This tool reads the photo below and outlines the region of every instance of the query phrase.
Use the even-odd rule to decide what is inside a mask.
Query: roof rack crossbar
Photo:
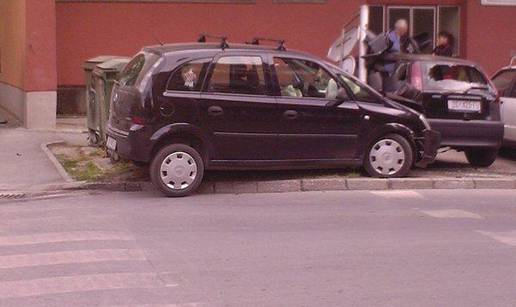
[[[217,39],[220,40],[220,48],[224,50],[224,49],[229,48],[229,45],[227,41],[227,36],[219,36],[201,33],[197,41],[200,43],[205,43],[207,42],[207,38]]]
[[[260,37],[256,37],[252,39],[251,42],[246,42],[246,43],[254,45],[260,45],[260,42],[263,41],[273,42],[278,43],[278,45],[277,50],[284,51],[286,51],[285,44],[285,40],[281,39],[266,38]]]

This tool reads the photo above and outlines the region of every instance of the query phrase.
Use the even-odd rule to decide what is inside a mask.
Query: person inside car
[[[438,35],[437,43],[435,48],[432,52],[433,55],[440,56],[452,57],[453,55],[454,50],[453,45],[454,39],[453,35],[448,32],[444,31],[441,31]]]

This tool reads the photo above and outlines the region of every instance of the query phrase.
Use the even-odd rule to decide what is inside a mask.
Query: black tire
[[[469,149],[465,151],[466,158],[471,165],[477,167],[488,167],[492,165],[495,161],[497,157],[498,153],[498,149],[486,148],[481,148],[479,149]]]
[[[164,147],[156,154],[150,166],[150,176],[153,183],[163,194],[169,197],[181,197],[189,195],[195,191],[200,185],[202,181],[204,173],[204,163],[200,154],[193,148],[187,145],[181,144],[172,144]],[[175,153],[186,153],[195,161],[196,169],[195,179],[186,187],[179,189],[175,189],[166,184],[161,177],[161,167],[167,157]]]
[[[406,176],[409,172],[414,162],[414,152],[413,148],[409,142],[406,138],[400,135],[396,134],[388,134],[377,139],[370,144],[367,149],[365,153],[364,160],[364,167],[367,172],[371,177],[382,178],[391,178],[402,177]],[[400,145],[404,157],[401,162],[397,162],[401,166],[398,170],[391,173],[384,173],[379,169],[377,170],[373,164],[373,160],[371,157],[371,153],[379,142],[384,141],[389,142],[390,139],[396,142]],[[401,152],[401,151],[396,150],[397,152]]]

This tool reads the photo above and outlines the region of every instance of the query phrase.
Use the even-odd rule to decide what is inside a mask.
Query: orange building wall
[[[255,4],[208,4],[148,3],[91,3],[57,2],[57,39],[58,85],[81,85],[85,83],[81,67],[84,60],[100,54],[134,55],[142,46],[156,44],[156,37],[165,42],[180,42],[196,40],[200,32],[219,33],[230,35],[230,41],[243,42],[255,36],[271,36],[287,39],[287,47],[305,50],[325,57],[327,49],[340,32],[343,25],[359,10],[360,0],[328,0],[326,4],[273,4],[273,0],[257,0]]]
[[[478,62],[484,67],[489,74],[493,74],[500,68],[508,65],[511,55],[516,55],[516,6],[482,6],[479,0],[469,0],[467,3],[467,20],[466,24],[467,32],[467,53],[468,59]]]
[[[25,67],[25,59],[25,0],[18,0],[14,1],[0,1],[0,59],[1,63],[0,82],[22,89],[24,86],[24,70],[19,68]]]
[[[57,87],[56,48],[55,0],[25,0],[27,8],[26,13],[26,44],[25,91],[55,91]]]

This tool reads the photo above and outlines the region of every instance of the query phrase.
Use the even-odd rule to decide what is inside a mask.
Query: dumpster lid
[[[96,69],[99,69],[103,71],[120,71],[130,60],[130,58],[122,57],[117,57],[119,58],[112,59],[96,65]]]
[[[91,58],[85,61],[85,63],[100,63],[116,58],[120,56],[108,55],[101,55],[93,58]]]
[[[92,58],[91,58],[85,61],[82,67],[85,69],[93,70],[97,64],[116,58],[121,56],[106,55],[103,55]]]

